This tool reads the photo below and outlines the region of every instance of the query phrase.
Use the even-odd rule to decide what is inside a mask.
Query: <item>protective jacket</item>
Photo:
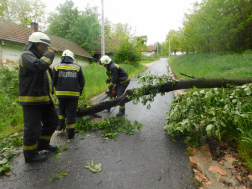
[[[39,55],[36,51],[25,51],[21,56],[19,60],[19,103],[22,105],[34,105],[49,104],[53,102],[53,90],[52,75],[52,71],[49,67],[52,63],[55,55],[51,52],[46,52],[43,56]]]
[[[130,79],[128,74],[123,68],[116,64],[112,61],[111,61],[107,68],[107,72],[106,72],[108,76],[111,80],[110,81],[110,85],[113,86],[117,84],[118,85],[123,84],[129,81]]]
[[[54,67],[53,72],[53,81],[54,85],[56,88],[56,94],[57,98],[79,98],[79,97],[82,92],[85,85],[85,79],[81,68],[78,64],[71,62],[66,62],[68,63],[61,62]]]

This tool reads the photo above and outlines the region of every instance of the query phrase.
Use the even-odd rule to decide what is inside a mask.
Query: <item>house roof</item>
[[[0,19],[0,39],[8,41],[17,42],[17,43],[26,44],[28,41],[28,39],[31,34],[31,28],[28,28],[8,21],[4,21]],[[87,58],[94,58],[80,46],[75,42],[56,36],[49,34],[47,34],[49,37],[51,41],[51,46],[52,46],[62,52],[67,49],[71,50],[75,55],[78,55]]]
[[[150,51],[156,51],[156,46],[147,46],[149,52]]]
[[[112,40],[107,41],[109,40],[105,40],[105,52],[114,52],[117,47],[119,43],[119,40],[111,39]],[[92,47],[95,51],[95,53],[101,53],[101,46],[95,46],[93,45]],[[96,41],[98,42],[96,43],[101,43],[101,39],[100,39]]]

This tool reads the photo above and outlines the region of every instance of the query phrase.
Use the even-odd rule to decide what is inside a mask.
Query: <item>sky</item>
[[[157,41],[161,43],[165,41],[167,33],[171,30],[179,30],[179,26],[180,27],[184,26],[182,24],[184,16],[184,13],[190,13],[188,9],[192,9],[193,5],[196,1],[200,3],[203,0],[124,0],[126,1],[118,0],[103,0],[104,4],[104,17],[107,17],[113,24],[120,23],[126,24],[127,23],[131,26],[136,35],[147,35],[147,45],[154,45]],[[100,13],[101,13],[101,0],[73,0],[74,3],[78,10],[85,10],[85,8],[88,4],[91,6],[97,6]],[[64,3],[64,0],[40,0],[47,5],[47,12],[54,11],[58,5]]]

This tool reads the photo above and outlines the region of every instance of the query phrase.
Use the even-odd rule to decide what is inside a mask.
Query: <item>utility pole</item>
[[[158,41],[157,43],[157,57],[158,55]]]
[[[169,60],[170,58],[170,36],[169,38]]]
[[[105,47],[104,32],[104,9],[103,0],[101,0],[102,14],[102,19],[101,32],[102,36],[101,37],[101,56],[104,56],[105,54]]]

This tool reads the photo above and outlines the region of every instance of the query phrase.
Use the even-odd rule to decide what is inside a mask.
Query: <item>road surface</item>
[[[31,189],[29,188],[67,189],[71,188],[80,189],[146,189],[191,189],[196,187],[193,183],[193,173],[189,165],[189,159],[186,153],[186,147],[182,140],[178,140],[173,142],[163,129],[167,115],[165,113],[173,100],[173,92],[169,92],[162,96],[158,95],[155,99],[150,110],[141,104],[135,105],[131,102],[126,104],[126,118],[133,122],[136,120],[140,122],[144,125],[141,131],[133,135],[127,135],[121,132],[117,139],[109,142],[101,143],[105,140],[101,135],[101,131],[92,132],[89,137],[84,135],[78,135],[68,144],[66,134],[61,132],[54,132],[52,143],[63,146],[69,146],[68,150],[62,152],[59,158],[55,158],[53,154],[49,154],[49,159],[43,163],[31,164],[25,164],[22,154],[13,160],[14,167],[12,169],[10,177],[0,177],[0,188]],[[166,59],[161,59],[143,73],[150,73],[158,75],[168,74],[166,62]],[[98,173],[93,173],[85,168],[86,164],[92,160],[96,164],[101,163],[102,172]],[[52,182],[47,181],[63,170],[67,171],[67,176]],[[139,87],[134,77],[127,88]],[[117,106],[110,116],[115,116],[119,111]],[[99,113],[104,116],[109,115],[105,112]],[[84,141],[79,139],[84,136]]]

